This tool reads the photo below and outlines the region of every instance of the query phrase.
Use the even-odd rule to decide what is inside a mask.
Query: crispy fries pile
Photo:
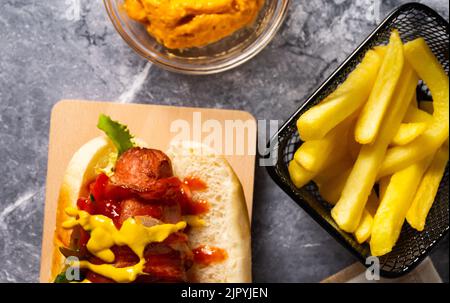
[[[342,85],[318,105],[305,112],[297,122],[300,137],[305,143],[299,148],[289,166],[289,171],[293,184],[299,188],[313,181],[318,185],[321,196],[334,206],[331,215],[342,230],[353,234],[359,243],[369,242],[372,255],[381,256],[391,252],[398,239],[405,220],[418,231],[423,231],[428,214],[436,195],[448,161],[449,153],[448,139],[449,135],[449,79],[443,68],[426,43],[422,38],[403,44],[398,32],[393,30],[388,46],[380,46],[368,51],[362,61]],[[419,80],[424,80],[433,96],[433,102],[417,102],[416,91]]]

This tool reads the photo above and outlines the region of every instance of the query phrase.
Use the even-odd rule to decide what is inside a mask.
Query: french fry
[[[347,155],[341,160],[336,163],[316,176],[314,179],[319,188],[319,192],[322,198],[332,205],[336,204],[340,198],[347,180],[351,172],[352,168],[362,146],[354,140],[354,128],[356,123],[355,119],[348,118],[350,126],[348,129],[346,136],[347,140],[346,145],[343,141],[341,136],[339,144],[342,146],[347,146]]]
[[[319,192],[322,198],[332,205],[335,205],[341,197],[342,190],[343,190],[347,179],[351,172],[351,165],[345,170],[340,172],[338,176],[332,178],[325,181],[321,181],[320,178],[316,179],[315,180],[319,188]]]
[[[324,150],[327,155],[332,152],[334,146],[335,138],[326,138],[319,140],[315,140],[304,142],[300,147],[296,154],[295,160],[306,169],[312,172],[318,172],[323,165],[327,158],[328,157],[321,157],[321,154],[318,154],[317,151]]]
[[[336,157],[342,157],[346,152],[346,146],[342,142],[343,138],[346,138],[348,132],[351,124],[350,117],[332,130],[322,139],[318,140],[308,141],[302,144],[299,149],[295,154],[295,160],[302,166],[309,171],[318,173],[328,166]]]
[[[373,256],[381,256],[390,252],[399,238],[400,233],[408,211],[410,207],[423,175],[431,163],[432,157],[428,157],[393,175],[386,192],[382,200],[374,218],[370,243],[371,252]]]
[[[397,145],[399,146],[408,144],[424,133],[429,124],[432,120],[433,116],[415,106],[414,100],[409,107],[404,119],[404,121],[396,135],[393,140],[392,145]]]
[[[380,46],[375,46],[373,49],[379,56],[384,58],[386,54],[387,49],[387,45],[378,45]]]
[[[433,102],[431,101],[421,101],[419,104],[419,108],[426,112],[430,114],[432,114],[434,113],[434,109]]]
[[[357,241],[361,244],[365,242],[370,238],[372,230],[373,222],[373,217],[375,216],[377,209],[379,205],[379,200],[375,192],[373,190],[370,196],[369,196],[366,208],[361,219],[361,221],[357,229],[354,234]]]
[[[356,141],[362,144],[369,144],[374,142],[377,136],[387,109],[393,98],[392,98],[401,75],[404,63],[403,44],[398,31],[394,30],[391,35],[389,44],[387,48],[385,56],[377,78],[370,95],[369,99],[363,108],[356,126],[355,135]]]
[[[354,133],[356,125],[356,119],[352,124],[350,129],[348,133],[347,134],[347,146],[348,152],[350,156],[353,161],[356,161],[361,149],[361,144],[357,143],[355,139]]]
[[[332,210],[332,217],[336,221],[340,228],[347,232],[351,233],[355,232],[361,219],[365,206],[371,191],[374,186],[378,172],[386,153],[387,148],[403,120],[415,90],[418,80],[416,75],[409,65],[405,64],[403,70],[399,83],[394,94],[395,98],[392,103],[391,109],[386,116],[376,140],[373,144],[363,146],[361,150],[343,191],[340,199],[336,205]]]
[[[406,218],[408,223],[414,228],[419,231],[423,231],[425,226],[427,216],[434,202],[437,193],[449,159],[449,148],[445,145],[439,149],[434,158],[430,166],[424,176],[421,182],[412,204],[407,213]]]
[[[434,152],[446,141],[449,136],[449,80],[447,75],[439,62],[427,45],[424,39],[421,38],[405,44],[405,55],[408,61],[417,73],[421,79],[425,81],[430,90],[433,97],[433,119],[424,133],[411,143],[404,146],[397,146],[390,149],[387,153],[379,173],[379,177],[389,175],[401,170],[424,158]]]
[[[395,137],[393,138],[392,145],[399,146],[407,145],[413,141],[425,132],[427,128],[428,124],[423,122],[419,122],[415,123],[402,123]]]
[[[327,182],[324,180],[329,180],[334,177],[336,177],[340,173],[351,167],[352,163],[345,153],[332,153],[327,159],[327,163],[325,167],[322,171],[318,172],[312,172],[304,168],[300,163],[295,160],[298,156],[299,151],[298,149],[294,156],[294,158],[289,164],[288,169],[291,179],[296,187],[300,188],[306,185],[315,178],[319,182]]]
[[[405,116],[404,121],[404,122],[409,123],[414,123],[421,122],[428,123],[432,122],[432,115],[425,111],[416,107],[412,106],[410,106]]]
[[[345,82],[319,104],[313,107],[303,114],[297,122],[297,125],[301,139],[305,141],[317,140],[321,139],[331,130],[362,107],[367,100],[376,78],[383,59],[374,51],[368,51],[363,60],[349,76]]]
[[[360,224],[354,234],[356,241],[361,244],[365,242],[370,238],[373,224],[373,216],[366,210],[364,210],[361,220]]]
[[[294,160],[292,160],[289,164],[288,169],[291,179],[294,185],[298,188],[300,188],[306,185],[315,177],[315,173],[310,172],[304,168]]]

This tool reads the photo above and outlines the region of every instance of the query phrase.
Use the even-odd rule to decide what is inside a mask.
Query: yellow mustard
[[[148,244],[156,242],[161,242],[168,238],[171,234],[183,230],[186,226],[186,222],[180,222],[176,224],[165,224],[147,227],[138,222],[134,218],[130,218],[125,221],[119,231],[115,226],[111,219],[102,215],[93,215],[69,206],[65,211],[71,218],[63,223],[63,228],[70,229],[80,225],[84,230],[89,231],[91,236],[87,244],[87,250],[95,256],[108,263],[114,262],[115,257],[110,248],[114,246],[127,246],[141,259],[138,263],[129,267],[117,268],[112,264],[106,264],[96,265],[86,261],[76,261],[71,263],[70,266],[88,269],[96,273],[120,283],[127,283],[135,281],[139,275],[146,275],[143,271],[145,262],[144,253],[145,248]]]
[[[186,221],[187,225],[191,226],[192,227],[202,227],[206,226],[206,221],[198,216],[194,215],[185,215],[184,217],[183,215],[183,220]]]

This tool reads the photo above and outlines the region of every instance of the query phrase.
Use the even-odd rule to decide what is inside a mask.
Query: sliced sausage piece
[[[181,208],[179,204],[174,204],[172,205],[168,205],[163,207],[162,217],[162,221],[166,223],[175,224],[181,221],[182,221],[182,215]]]
[[[187,280],[186,272],[183,259],[180,253],[175,251],[165,254],[161,254],[149,256],[146,260],[144,267],[144,272],[148,274],[151,279],[158,282],[186,282]]]
[[[155,182],[156,180],[173,176],[173,172],[171,162],[168,156],[162,152],[158,150],[149,149],[137,147],[130,149],[121,155],[116,164],[115,172],[112,179],[115,184],[138,191],[148,191]]]
[[[118,268],[122,268],[132,266],[138,263],[139,261],[139,257],[127,246],[113,246],[111,249],[113,252],[115,256],[114,266]]]
[[[101,275],[95,273],[89,270],[86,274],[85,279],[93,283],[115,283],[115,281],[111,279],[105,277]]]
[[[142,202],[136,199],[129,199],[121,202],[121,210],[119,220],[120,224],[123,224],[124,221],[131,217],[142,216],[148,216],[152,217],[156,219],[161,219],[162,215],[163,215],[163,211],[161,206]]]

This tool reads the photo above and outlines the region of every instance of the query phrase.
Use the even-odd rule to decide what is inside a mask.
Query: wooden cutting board
[[[442,280],[437,272],[431,259],[428,257],[411,272],[402,277],[394,279],[381,278],[380,280],[376,281],[368,281],[365,276],[366,268],[360,263],[356,263],[348,267],[336,274],[325,279],[320,283],[442,283]]]
[[[53,238],[59,189],[66,167],[74,153],[84,144],[96,137],[103,135],[96,127],[99,114],[103,113],[128,126],[132,134],[144,140],[153,148],[165,151],[174,137],[180,135],[179,126],[190,127],[190,136],[186,131],[184,137],[189,136],[192,141],[205,141],[211,131],[212,126],[216,131],[221,129],[222,145],[215,143],[216,150],[225,156],[235,171],[242,184],[250,216],[252,211],[256,146],[256,121],[252,115],[242,111],[175,107],[151,105],[127,104],[73,100],[63,100],[56,104],[52,110],[50,127],[46,195],[41,261],[40,282],[49,282],[53,245]],[[226,127],[230,121],[240,121],[249,123],[255,127],[246,128],[244,123],[237,123],[237,127],[231,133],[226,131],[230,129]],[[229,146],[231,139],[238,152],[230,152]],[[238,150],[243,147],[243,152]]]

